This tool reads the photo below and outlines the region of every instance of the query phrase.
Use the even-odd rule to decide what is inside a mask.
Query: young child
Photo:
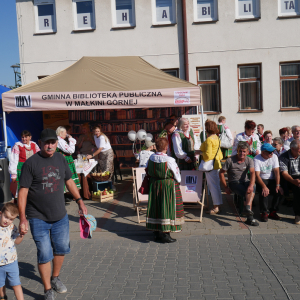
[[[12,287],[16,296],[17,300],[24,300],[23,293],[19,276],[19,272],[16,249],[14,243],[19,244],[23,241],[23,236],[19,234],[17,229],[13,222],[19,213],[17,205],[13,203],[6,203],[1,210],[0,215],[0,299],[7,299],[5,285],[6,278]]]

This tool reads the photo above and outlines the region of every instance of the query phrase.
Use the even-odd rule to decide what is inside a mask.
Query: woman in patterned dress
[[[173,133],[172,139],[174,150],[180,170],[196,170],[197,165],[196,163],[195,150],[199,150],[199,145],[197,140],[192,129],[189,124],[189,119],[181,118],[178,125],[178,130]]]
[[[19,179],[21,174],[21,170],[24,163],[27,159],[40,150],[39,146],[34,142],[31,141],[32,136],[30,132],[26,130],[24,130],[21,134],[21,141],[17,142],[13,147],[8,170],[11,175],[12,180],[13,182],[17,182],[17,192],[15,196],[15,198],[17,198],[17,194],[20,187],[19,184]]]
[[[109,171],[110,175],[109,180],[111,180],[113,176],[114,170],[114,153],[109,140],[107,136],[102,132],[100,126],[96,126],[94,129],[94,139],[96,146],[98,149],[91,155],[87,155],[87,159],[90,159],[97,156],[99,153],[99,160],[98,158],[99,165],[101,172]]]
[[[184,221],[184,215],[182,197],[179,183],[181,182],[181,178],[179,169],[174,158],[167,155],[168,145],[168,140],[165,138],[157,138],[156,145],[157,152],[150,157],[146,170],[147,173],[150,178],[150,184],[148,205],[146,223],[146,228],[154,231],[155,240],[164,243],[171,243],[177,241],[171,238],[170,232],[181,232]]]
[[[76,140],[71,136],[67,134],[65,127],[59,126],[56,131],[56,132],[58,139],[58,143],[56,151],[57,152],[61,153],[65,158],[72,173],[72,178],[76,185],[78,189],[82,189],[81,188],[79,180],[74,163],[72,155],[75,151]],[[68,192],[66,188],[65,189],[65,193]]]

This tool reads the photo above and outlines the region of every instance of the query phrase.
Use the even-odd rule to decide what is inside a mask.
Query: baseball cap
[[[276,150],[271,144],[265,143],[264,143],[261,148],[261,151],[265,151],[272,152]]]
[[[53,129],[45,128],[47,129],[44,129],[41,133],[40,139],[42,142],[46,142],[48,140],[54,140],[52,139],[56,140],[58,139],[56,133]]]
[[[145,143],[146,147],[148,148],[156,144],[154,143],[150,140],[146,140]]]

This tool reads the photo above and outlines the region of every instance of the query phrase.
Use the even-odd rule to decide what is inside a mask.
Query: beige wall
[[[300,33],[298,29],[300,24],[300,18],[284,19],[278,19],[278,9],[277,0],[261,0],[261,18],[257,21],[235,22],[235,0],[219,0],[218,14],[219,20],[213,23],[193,24],[193,0],[187,0],[187,12],[190,82],[197,83],[196,67],[220,65],[221,95],[222,115],[226,115],[228,125],[233,131],[240,132],[246,119],[252,119],[257,122],[265,124],[265,128],[270,129],[277,135],[279,128],[299,123],[300,112],[280,112],[279,62],[290,61],[300,60]],[[48,75],[53,74],[65,68],[83,56],[104,56],[139,55],[158,68],[180,68],[180,77],[184,79],[183,51],[181,17],[181,0],[176,0],[177,6],[177,25],[156,27],[152,26],[151,0],[136,0],[136,29],[112,29],[111,0],[95,0],[96,22],[96,31],[74,33],[71,0],[56,0],[57,34],[35,35],[33,6],[32,1],[24,0],[17,0],[19,28],[20,57],[23,85],[36,80],[38,75]],[[262,63],[262,94],[264,111],[260,113],[238,113],[238,97],[237,64]],[[208,117],[216,120],[218,116],[213,115]]]

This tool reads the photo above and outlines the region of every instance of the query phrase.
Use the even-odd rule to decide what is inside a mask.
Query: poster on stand
[[[190,170],[192,171],[181,171],[181,182],[180,187],[182,195],[183,201],[183,203],[196,203],[201,201],[202,194],[203,172],[198,171],[194,171]]]
[[[200,134],[203,130],[202,125],[202,117],[204,120],[204,124],[207,119],[207,115],[204,114],[203,116],[200,114],[195,114],[193,115],[184,115],[181,117],[188,119],[189,121],[190,127],[193,128],[194,133],[199,143],[200,144],[201,144],[200,139]]]
[[[138,194],[138,197],[139,201],[148,201],[148,195],[144,195],[139,192],[139,190],[142,184],[143,180],[146,175],[145,168],[143,167],[138,167],[140,168],[136,168],[136,186]]]

